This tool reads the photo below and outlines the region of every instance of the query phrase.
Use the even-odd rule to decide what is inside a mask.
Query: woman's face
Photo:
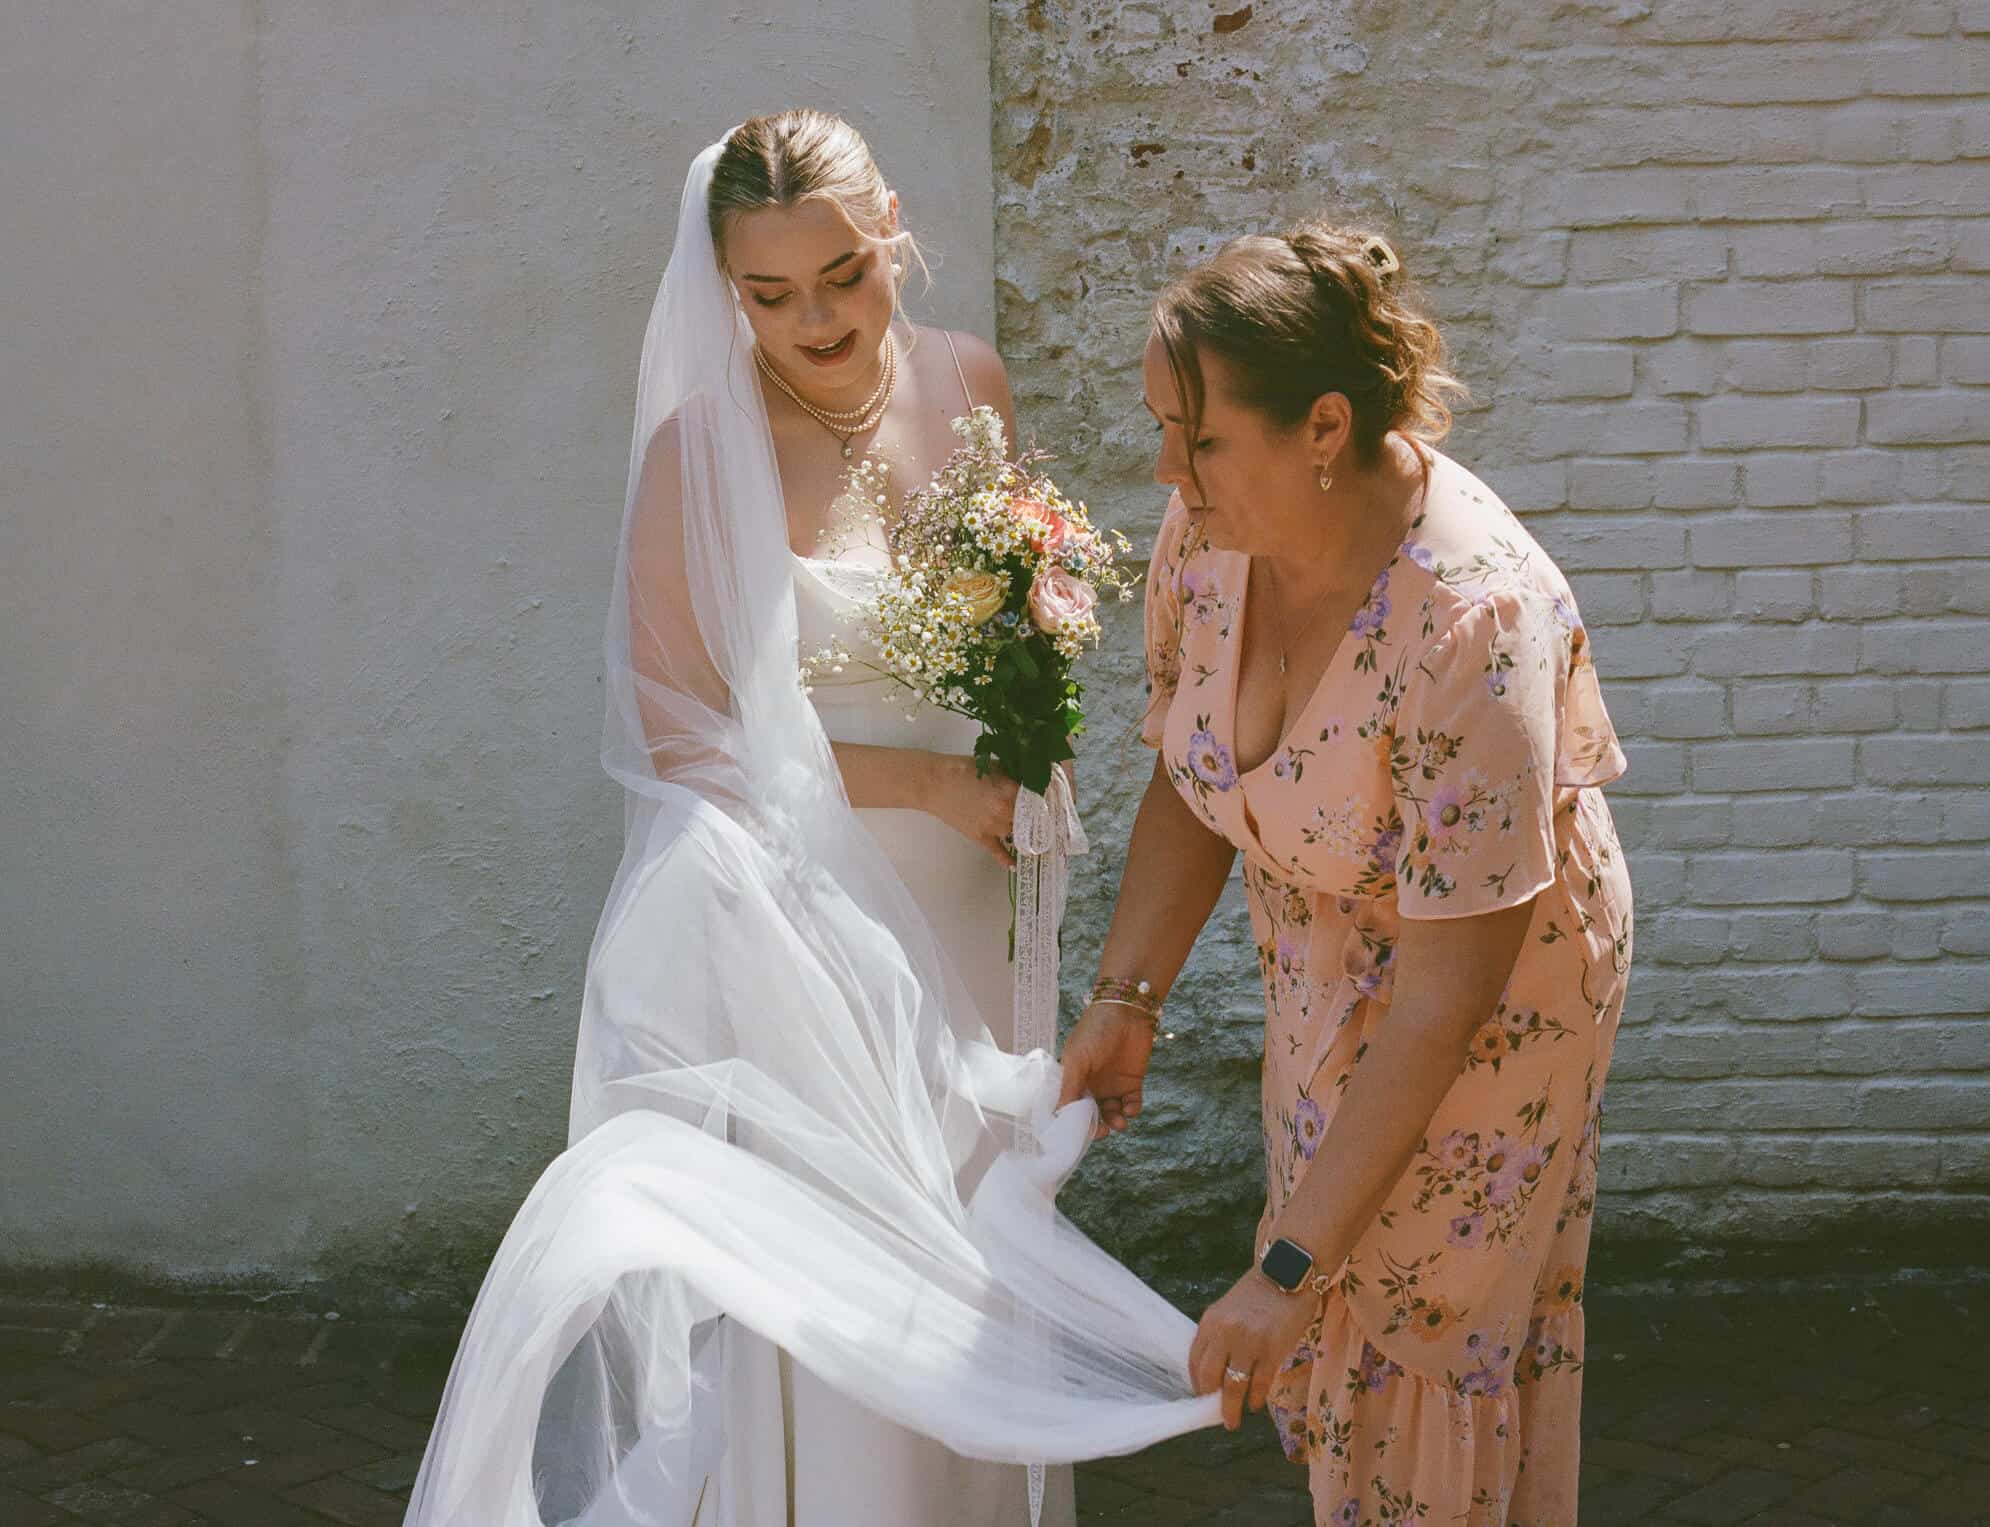
[[[824,395],[871,380],[896,303],[889,250],[862,236],[835,200],[812,199],[794,205],[731,214],[725,228],[725,263],[762,351],[784,374]]]
[[[1185,411],[1160,336],[1150,335],[1143,362],[1144,401],[1160,427],[1160,443],[1154,474],[1156,482],[1175,488],[1214,548],[1258,555],[1287,555],[1317,539],[1320,516],[1319,474],[1341,442],[1323,437],[1309,420],[1283,431],[1261,412],[1237,400],[1228,364],[1204,351],[1199,357],[1205,391],[1191,477]]]

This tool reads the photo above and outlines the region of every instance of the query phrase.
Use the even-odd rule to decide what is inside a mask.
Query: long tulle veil
[[[719,143],[690,166],[673,249],[643,344],[626,502],[606,635],[605,766],[626,788],[625,847],[589,956],[567,1147],[537,1182],[505,1236],[466,1327],[406,1520],[424,1527],[730,1523],[738,1496],[727,1445],[728,1386],[746,1345],[775,1343],[855,1402],[984,1459],[1055,1462],[1130,1450],[1214,1420],[1213,1399],[1192,1397],[1185,1366],[1193,1325],[1056,1214],[1051,1201],[1091,1134],[1089,1104],[1053,1116],[1055,1062],[997,1051],[904,887],[845,801],[829,747],[799,682],[791,561],[776,463],[743,315],[715,257],[705,206]]]

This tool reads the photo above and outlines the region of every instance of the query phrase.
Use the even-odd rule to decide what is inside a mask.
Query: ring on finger
[[[1251,1373],[1226,1364],[1224,1371],[1224,1377],[1226,1381],[1242,1384],[1249,1384]]]

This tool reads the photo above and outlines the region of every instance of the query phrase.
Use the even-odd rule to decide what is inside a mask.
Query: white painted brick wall
[[[1990,1199],[1990,557],[1990,2],[1968,0],[1660,0],[1644,5],[1260,3],[1146,3],[998,0],[995,6],[1000,322],[1027,428],[1061,452],[1077,488],[1139,539],[1157,520],[1137,371],[1148,295],[1200,249],[1325,208],[1394,227],[1442,314],[1473,397],[1451,447],[1515,503],[1576,583],[1634,771],[1613,793],[1640,896],[1639,964],[1609,1100],[1605,1214],[1624,1234],[1770,1238],[1908,1213],[1924,1226],[1983,1220]],[[1152,1246],[1205,1210],[1178,1156],[1251,1168],[1247,1024],[1206,1036],[1163,1084],[1178,1108],[1110,1189],[1084,1211],[1124,1247]],[[1074,964],[1085,973],[1143,764],[1094,770],[1088,808],[1104,848],[1074,919]],[[1254,970],[1237,922],[1219,920],[1191,970],[1190,994],[1232,1006]],[[1134,624],[1123,623],[1097,673],[1108,684],[1137,685]],[[1130,706],[1106,703],[1092,746],[1111,758]]]

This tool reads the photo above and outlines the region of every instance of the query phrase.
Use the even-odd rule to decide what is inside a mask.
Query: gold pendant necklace
[[[756,363],[761,372],[785,395],[838,440],[843,458],[848,461],[854,454],[854,438],[875,428],[881,421],[895,393],[897,358],[894,338],[888,330],[885,339],[883,369],[878,386],[865,404],[853,410],[825,410],[804,399],[772,366],[758,346],[754,349]]]
[[[1286,619],[1284,601],[1270,559],[1265,559],[1264,568],[1276,611],[1276,618],[1280,647],[1278,663],[1278,671],[1282,677],[1288,670],[1288,648],[1295,643],[1288,641],[1285,632]],[[1299,635],[1301,639],[1310,634],[1326,607],[1324,603],[1316,605],[1314,612],[1301,629]]]

